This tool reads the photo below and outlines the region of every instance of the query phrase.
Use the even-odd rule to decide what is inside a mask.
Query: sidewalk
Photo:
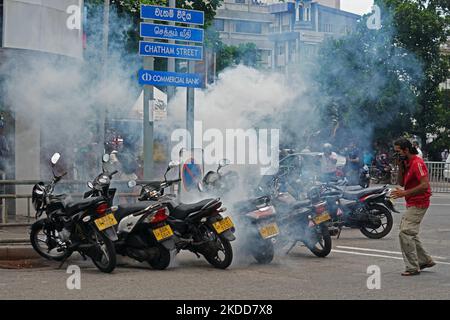
[[[0,260],[11,260],[34,259],[40,257],[33,249],[30,243],[29,238],[29,226],[4,226],[0,228]]]

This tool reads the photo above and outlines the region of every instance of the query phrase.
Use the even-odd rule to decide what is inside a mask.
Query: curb
[[[31,246],[27,245],[10,245],[6,246],[0,246],[0,260],[14,260],[29,259],[33,259],[40,258],[39,254],[35,252],[33,248]]]

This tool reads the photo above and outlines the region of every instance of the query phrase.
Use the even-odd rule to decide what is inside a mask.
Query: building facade
[[[359,15],[354,14],[340,10],[340,0],[293,0],[281,2],[272,1],[262,2],[256,2],[252,0],[225,0],[223,5],[218,9],[214,24],[219,32],[223,42],[228,45],[236,45],[249,42],[255,43],[261,53],[261,66],[280,70],[287,69],[289,65],[295,64],[314,56],[317,52],[318,45],[327,37],[338,37],[346,34],[355,28]]]

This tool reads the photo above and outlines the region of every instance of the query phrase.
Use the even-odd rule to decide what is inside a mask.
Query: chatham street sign
[[[139,54],[142,56],[148,56],[168,58],[174,58],[192,60],[203,60],[203,46],[194,46],[173,44],[157,42],[139,41]]]

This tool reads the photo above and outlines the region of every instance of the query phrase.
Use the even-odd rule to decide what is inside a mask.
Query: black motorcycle
[[[199,254],[203,255],[208,262],[216,268],[225,269],[231,264],[233,257],[232,248],[230,242],[235,240],[234,231],[234,224],[230,217],[224,217],[220,214],[226,210],[222,205],[220,198],[214,199],[206,199],[196,203],[190,204],[185,204],[179,203],[174,195],[164,195],[164,189],[180,182],[180,179],[172,180],[167,180],[167,174],[170,169],[179,166],[171,161],[164,175],[164,181],[154,181],[142,186],[139,200],[144,201],[157,201],[165,205],[169,210],[169,216],[167,221],[173,230],[176,249],[178,252],[182,250],[188,250],[194,253],[200,258]]]
[[[44,258],[52,260],[61,261],[61,266],[67,258],[71,256],[73,252],[79,252],[83,258],[90,257],[100,271],[109,273],[113,271],[116,265],[116,254],[112,240],[107,236],[117,237],[113,227],[117,223],[114,217],[110,212],[108,201],[102,196],[94,197],[73,202],[67,194],[54,195],[54,186],[67,174],[55,175],[54,167],[61,156],[57,153],[52,156],[51,161],[52,165],[53,179],[50,183],[39,182],[33,187],[32,196],[32,202],[36,210],[36,220],[45,213],[46,217],[35,222],[31,227],[30,240],[34,250]]]
[[[173,232],[169,225],[167,224],[168,212],[167,208],[156,202],[151,202],[147,201],[133,204],[124,204],[116,206],[112,206],[112,204],[116,189],[110,188],[111,178],[117,171],[110,173],[105,169],[105,165],[109,160],[109,155],[103,155],[103,172],[96,177],[93,182],[88,182],[89,191],[85,193],[84,197],[103,196],[107,199],[115,218],[118,222],[117,229],[118,238],[114,243],[116,251],[118,254],[132,258],[140,262],[148,262],[152,268],[160,270],[166,269],[170,265],[171,257],[170,251],[174,249],[174,242],[172,238]]]
[[[319,187],[319,198],[326,200],[328,209],[332,216],[333,220],[333,227],[338,228],[338,238],[343,227],[357,228],[367,237],[371,239],[379,239],[384,237],[391,231],[393,224],[392,212],[398,212],[395,208],[390,196],[390,189],[385,186],[362,189],[357,187],[349,187],[335,186],[331,184],[324,184]]]
[[[281,193],[276,198],[272,198],[272,202],[277,210],[277,222],[281,229],[280,243],[283,244],[291,243],[291,247],[287,251],[288,254],[295,246],[298,242],[302,242],[313,254],[319,257],[325,257],[331,252],[332,244],[331,236],[329,232],[328,225],[331,217],[327,210],[325,202],[312,203],[310,200],[297,201],[289,193]]]
[[[264,196],[237,202],[234,204],[233,209],[234,213],[233,217],[237,222],[242,233],[243,237],[243,243],[246,251],[251,254],[258,263],[269,263],[273,260],[274,254],[274,242],[279,233],[279,229],[276,220],[276,213],[275,208],[271,205],[269,197]],[[224,174],[219,170],[229,163],[225,158],[219,162],[217,171],[209,171],[198,185],[201,192],[206,192],[221,196],[225,196],[238,185],[239,175],[234,171],[228,171]]]

